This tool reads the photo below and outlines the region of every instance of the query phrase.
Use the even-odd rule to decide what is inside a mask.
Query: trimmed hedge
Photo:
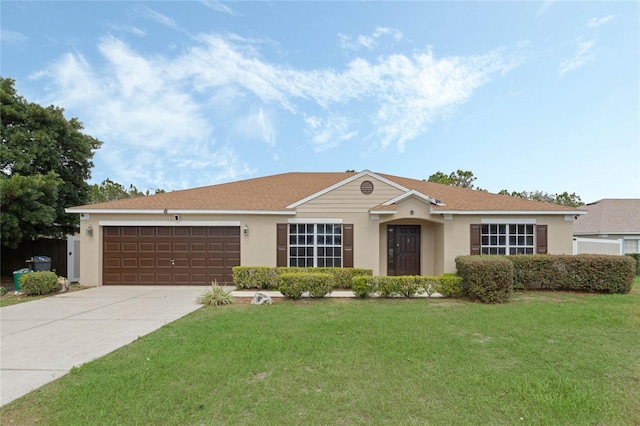
[[[300,299],[304,292],[308,292],[310,297],[318,298],[323,297],[333,290],[334,277],[330,274],[326,273],[290,272],[279,274],[278,279],[279,283],[278,290],[286,297],[293,299]]]
[[[640,277],[640,253],[630,253],[625,255],[628,256],[632,258],[636,261],[636,275],[639,275]]]
[[[429,297],[434,293],[439,293],[446,297],[454,297],[460,294],[460,286],[461,278],[451,274],[446,274],[441,277],[429,276],[358,276],[353,278],[351,288],[356,297],[365,298],[373,296],[388,297],[411,297],[426,293]]]
[[[39,271],[37,272],[30,272],[20,276],[19,280],[22,291],[25,295],[44,295],[56,292],[61,288],[56,273],[49,271]]]
[[[256,289],[278,289],[278,272],[277,268],[261,266],[255,266],[251,267],[243,266],[232,267],[233,281],[238,290],[243,289],[255,288]]]
[[[461,287],[462,277],[458,276],[455,274],[447,273],[438,278],[438,282],[434,287],[435,292],[440,294],[443,296],[448,298],[457,297],[461,294]]]
[[[637,266],[634,260],[630,257],[622,256],[581,254],[582,255],[529,255],[509,256],[505,257],[514,264],[514,286],[528,289],[571,290],[593,292],[627,293],[631,290]]]
[[[463,294],[471,299],[478,300],[484,303],[500,303],[508,301],[511,295],[513,287],[513,281],[514,265],[505,256],[487,255],[479,256],[460,256],[455,259],[458,275],[462,277],[461,289]]]
[[[288,273],[326,273],[332,275],[334,282],[334,288],[340,288],[347,289],[351,288],[352,278],[357,276],[372,275],[372,269],[355,268],[319,267],[318,268],[284,267],[246,266],[237,266],[233,268],[233,281],[237,289],[278,289],[279,285],[278,277],[283,274]]]

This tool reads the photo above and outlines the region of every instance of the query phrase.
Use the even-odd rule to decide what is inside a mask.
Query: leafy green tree
[[[522,198],[530,200],[539,201],[572,207],[577,207],[584,204],[579,196],[574,193],[570,194],[566,191],[560,194],[551,194],[538,190],[529,192],[525,191],[518,192],[514,191],[510,192],[504,189],[499,192],[499,194]]]
[[[18,94],[14,87],[15,80],[0,77],[0,177],[2,184],[1,210],[2,216],[2,245],[8,247],[14,247],[22,240],[40,236],[59,237],[76,232],[78,225],[77,215],[65,214],[65,208],[85,204],[89,201],[89,180],[94,151],[100,148],[101,141],[82,133],[83,125],[77,118],[66,119],[62,108],[54,106],[45,107],[29,102]],[[28,209],[30,205],[36,207],[32,210]]]
[[[584,204],[579,196],[574,193],[570,194],[566,191],[560,194],[551,194],[538,190],[529,192],[525,191],[519,192],[503,189],[498,194],[539,201],[572,207],[577,207]],[[479,190],[483,190],[472,183],[477,179],[471,171],[464,171],[459,169],[447,175],[440,171],[430,175],[427,181],[465,188]]]
[[[127,198],[152,195],[152,193],[148,190],[144,192],[139,191],[134,185],[130,185],[129,189],[127,189],[122,185],[109,179],[105,179],[101,184],[95,184],[90,186],[90,199],[89,203],[93,204],[98,203],[112,201]],[[155,189],[154,194],[166,192],[161,189]]]
[[[458,169],[458,170],[447,175],[440,171],[437,172],[429,176],[428,181],[431,182],[438,183],[465,188],[472,189],[481,189],[474,186],[473,183],[477,178],[473,174],[471,171],[465,171]]]

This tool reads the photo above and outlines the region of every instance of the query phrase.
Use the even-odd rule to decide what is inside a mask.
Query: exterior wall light
[[[93,228],[91,224],[86,228],[86,235],[89,236],[93,236]]]
[[[246,237],[249,233],[249,229],[247,225],[245,224],[243,228],[243,233]]]

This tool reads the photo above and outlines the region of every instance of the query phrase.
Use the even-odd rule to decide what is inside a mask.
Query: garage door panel
[[[195,242],[190,244],[190,251],[193,253],[197,252],[198,253],[202,253],[207,251],[207,244],[203,242]]]
[[[104,250],[105,252],[109,252],[118,253],[122,251],[121,244],[118,242],[109,242],[104,244]]]
[[[179,243],[175,243],[173,248],[173,252],[181,253],[188,253],[190,248],[190,243],[188,242],[181,242]]]
[[[156,244],[156,252],[171,253],[172,251],[172,244],[169,242],[162,242]]]
[[[214,280],[220,283],[232,283],[232,267],[240,265],[240,227],[179,227],[161,226],[159,227],[103,227],[103,284],[139,284],[152,285],[183,284],[210,285]]]
[[[153,253],[156,251],[154,242],[140,242],[139,245],[139,251],[142,252],[146,252]]]
[[[137,252],[139,251],[139,247],[137,242],[123,242],[121,248],[122,252]]]

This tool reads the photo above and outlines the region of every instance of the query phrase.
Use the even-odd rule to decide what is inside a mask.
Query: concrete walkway
[[[0,405],[6,404],[66,374],[71,368],[103,356],[201,307],[196,302],[197,297],[206,290],[206,286],[155,287],[147,286],[104,286],[52,296],[38,300],[0,308]]]

